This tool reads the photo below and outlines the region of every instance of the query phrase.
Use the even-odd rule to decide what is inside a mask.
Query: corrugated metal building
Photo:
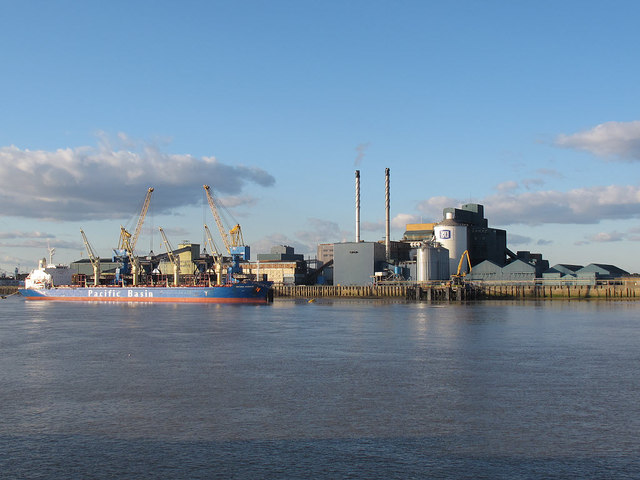
[[[374,282],[375,272],[383,271],[386,266],[385,258],[386,254],[384,245],[377,242],[347,242],[334,244],[334,285],[366,285]]]
[[[545,271],[544,271],[542,275],[543,279],[547,279],[551,280],[560,279],[566,277],[575,277],[577,271],[584,267],[580,265],[562,264],[557,264],[552,267]]]
[[[509,282],[532,281],[542,277],[543,272],[548,271],[548,261],[544,260],[540,254],[532,254],[526,251],[521,251],[517,253],[518,257],[506,265],[502,266],[490,260],[486,260],[472,268],[472,272],[466,276],[466,280],[481,281]]]

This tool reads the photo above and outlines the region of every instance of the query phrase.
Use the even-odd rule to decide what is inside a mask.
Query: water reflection
[[[31,471],[53,475],[51,459],[61,452],[73,460],[59,463],[88,471],[99,457],[109,464],[110,472],[123,473],[130,465],[147,465],[159,477],[168,467],[179,478],[196,478],[213,467],[224,478],[236,476],[249,457],[257,468],[245,470],[251,476],[296,477],[300,461],[320,479],[355,475],[349,468],[361,468],[367,478],[417,478],[426,469],[459,478],[513,478],[535,468],[546,477],[562,472],[588,478],[590,472],[606,472],[609,479],[638,472],[637,431],[640,425],[638,333],[638,308],[626,303],[607,303],[607,308],[574,302],[522,304],[516,302],[438,305],[397,302],[343,301],[276,301],[270,308],[211,305],[43,304],[7,300],[3,305],[5,317],[0,325],[0,433],[0,458],[11,458],[15,474]],[[92,447],[78,447],[89,438]]]

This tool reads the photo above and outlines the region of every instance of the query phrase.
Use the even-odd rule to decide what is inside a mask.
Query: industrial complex
[[[157,285],[183,285],[224,284],[231,278],[271,282],[275,285],[334,285],[353,286],[391,283],[420,284],[459,284],[475,282],[501,284],[531,282],[550,285],[594,285],[599,282],[623,278],[630,274],[616,266],[604,264],[576,265],[561,264],[550,266],[540,253],[525,251],[511,251],[507,246],[507,231],[490,227],[483,205],[472,203],[444,208],[441,221],[430,223],[408,224],[401,240],[392,241],[390,237],[390,169],[385,169],[385,239],[377,241],[365,241],[360,238],[360,171],[355,171],[355,230],[354,241],[318,245],[316,259],[306,259],[289,246],[275,245],[269,253],[260,253],[252,261],[249,246],[244,244],[240,224],[230,228],[222,223],[213,194],[208,186],[203,186],[225,249],[218,249],[208,226],[204,225],[207,240],[203,248],[198,243],[182,242],[175,250],[160,227],[165,253],[137,256],[134,251],[154,188],[148,189],[134,233],[130,234],[122,226],[120,241],[111,258],[100,258],[94,252],[85,234],[81,232],[89,257],[71,263],[68,268],[50,272],[56,283],[70,282],[92,285],[136,284]]]

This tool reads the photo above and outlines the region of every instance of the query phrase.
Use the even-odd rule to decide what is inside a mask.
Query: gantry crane
[[[215,220],[224,244],[229,254],[233,254],[233,247],[245,247],[241,227],[238,223],[228,232],[223,224],[219,214],[218,209],[209,185],[204,185],[204,187],[209,205]]]
[[[144,221],[149,208],[151,198],[151,194],[153,193],[154,189],[153,187],[149,187],[146,194],[140,214],[138,218],[135,230],[133,235],[129,235],[129,242],[132,249],[135,249],[139,236],[141,232]],[[124,238],[122,235],[122,229],[118,249],[121,250],[126,250],[124,246]]]
[[[121,227],[121,232],[122,248],[126,253],[129,259],[131,266],[132,282],[133,286],[137,286],[139,282],[139,277],[142,270],[141,264],[139,259],[134,253],[133,248],[131,244],[131,234],[123,227]]]
[[[207,225],[205,223],[204,227],[207,238],[207,242],[205,242],[210,244],[214,254],[213,254],[215,270],[217,277],[217,282],[222,283],[223,266],[222,263],[223,258],[218,249],[214,241],[211,233]],[[205,246],[206,249],[206,243]]]
[[[240,225],[236,224],[232,229],[228,231],[223,224],[219,214],[218,209],[209,185],[203,185],[209,205],[217,225],[221,237],[229,254],[232,256],[232,265],[229,272],[231,274],[238,274],[243,272],[240,266],[240,259],[249,260],[249,247],[244,244],[242,232]],[[229,281],[230,276],[226,277]]]
[[[163,227],[159,227],[160,232],[170,261],[173,265],[174,275],[174,286],[179,286],[180,263],[180,259],[174,254],[173,249],[171,245],[162,228]]]
[[[95,255],[94,251],[87,238],[82,228],[80,231],[90,260],[93,267],[94,275],[94,286],[98,286],[100,283],[100,277],[101,273],[100,266],[100,258]]]

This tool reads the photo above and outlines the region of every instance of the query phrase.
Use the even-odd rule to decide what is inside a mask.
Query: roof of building
[[[592,263],[575,272],[579,274],[588,273],[596,273],[600,275],[607,275],[616,277],[619,276],[628,275],[628,272],[613,265],[607,264]]]
[[[434,227],[437,224],[433,223],[418,223],[414,224],[406,224],[406,232],[423,231],[432,231]]]

